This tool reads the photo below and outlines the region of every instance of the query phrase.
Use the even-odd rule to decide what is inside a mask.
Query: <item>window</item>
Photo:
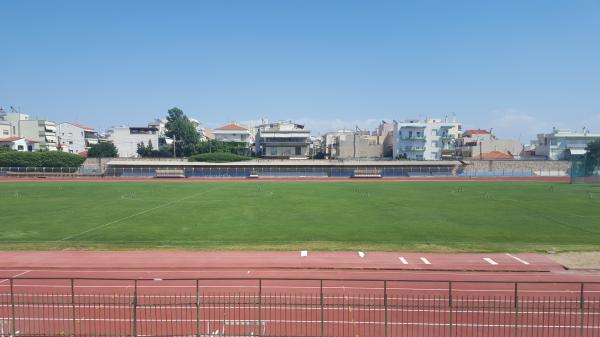
[[[6,135],[10,134],[9,133],[9,130],[3,130],[3,134]]]

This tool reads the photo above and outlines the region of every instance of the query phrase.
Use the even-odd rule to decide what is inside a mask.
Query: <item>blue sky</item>
[[[294,119],[317,131],[357,125],[370,130],[382,119],[441,117],[455,113],[467,128],[494,128],[499,137],[515,137],[527,143],[537,131],[550,130],[552,126],[600,131],[600,1],[291,1],[48,1],[20,1],[0,0],[0,106],[19,106],[22,111],[41,118],[85,123],[101,129],[117,124],[144,124],[176,105],[209,127],[233,121]]]

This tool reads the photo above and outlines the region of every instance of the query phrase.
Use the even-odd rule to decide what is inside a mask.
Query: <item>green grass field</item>
[[[191,183],[167,182],[0,182],[0,249],[62,249],[66,248],[125,249],[151,248],[288,250],[293,249],[344,250],[349,249],[382,250],[485,251],[599,250],[600,241],[600,187],[596,185],[572,185],[560,183],[501,182],[251,182],[203,182]]]

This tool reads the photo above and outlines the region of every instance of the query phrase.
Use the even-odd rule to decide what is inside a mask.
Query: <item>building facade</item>
[[[523,145],[518,140],[508,139],[497,139],[489,130],[476,129],[478,130],[465,130],[460,138],[459,137],[456,143],[456,155],[460,158],[479,160],[484,160],[490,158],[490,155],[495,154],[496,157],[504,159],[519,159],[524,149]],[[503,154],[506,156],[499,156]]]
[[[137,149],[139,142],[147,146],[149,142],[157,149],[159,140],[158,138],[159,134],[158,129],[153,127],[116,127],[108,131],[108,140],[114,144],[118,151],[119,157],[133,158],[138,157]]]
[[[65,122],[58,125],[58,138],[61,151],[78,154],[83,153],[88,150],[91,145],[98,143],[98,133],[93,128],[76,123]]]
[[[228,124],[213,130],[214,139],[219,141],[230,142],[236,142],[245,143],[249,145],[251,140],[250,134],[249,130],[239,125],[235,124]]]
[[[19,136],[24,138],[30,141],[34,141],[38,143],[41,151],[58,151],[57,125],[54,122],[46,120],[21,120],[18,127],[19,131]]]
[[[309,157],[310,131],[304,129],[304,125],[297,124],[289,122],[275,122],[277,123],[264,124],[258,127],[255,139],[255,151],[258,156],[268,158],[280,158],[305,159]]]
[[[551,133],[543,134],[538,134],[535,149],[536,156],[541,156],[551,160],[567,160],[574,156],[584,155],[586,152],[586,147],[591,142],[600,139],[600,133],[592,133],[585,129],[580,132],[570,130],[554,128]]]
[[[399,159],[403,158],[413,160],[434,160],[449,159],[454,156],[455,141],[459,137],[461,130],[461,124],[454,119],[450,121],[439,119],[427,119],[423,121],[415,120],[409,120],[401,122],[394,122],[393,133],[393,157]]]
[[[26,140],[26,139],[19,137],[11,137],[7,138],[0,138],[0,148],[7,148],[16,151],[23,151],[21,152],[29,151],[33,151],[33,145],[32,143],[31,148]]]
[[[354,132],[350,134],[343,134],[339,135],[335,138],[334,149],[335,149],[333,159],[368,159],[381,158],[383,155],[383,137],[375,135],[370,135],[364,132]]]

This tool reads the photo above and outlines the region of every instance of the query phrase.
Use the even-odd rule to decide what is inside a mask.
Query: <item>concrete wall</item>
[[[570,161],[548,161],[526,160],[498,160],[494,161],[490,160],[484,160],[480,161],[465,161],[465,165],[462,172],[469,173],[494,172],[513,171],[532,171],[534,175],[544,175],[549,172],[559,172],[567,174],[570,168]]]

